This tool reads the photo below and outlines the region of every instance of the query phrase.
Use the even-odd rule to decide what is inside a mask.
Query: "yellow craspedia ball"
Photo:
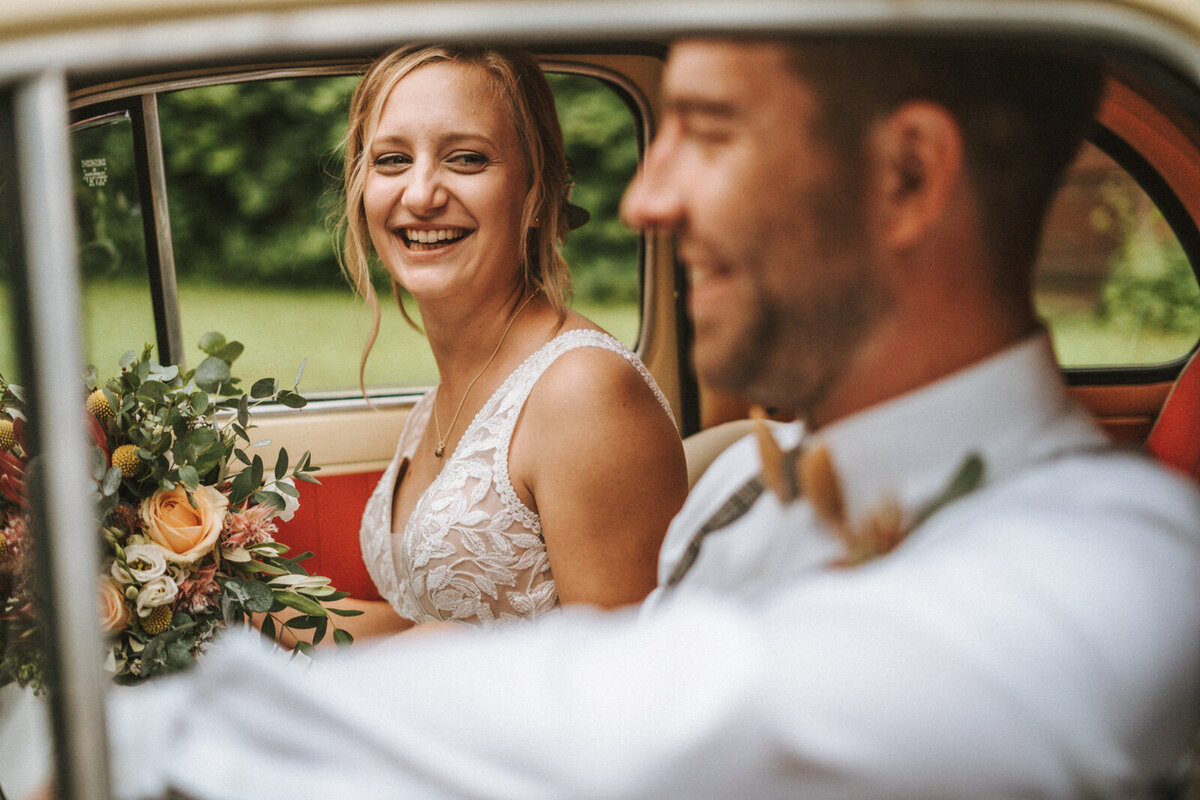
[[[162,633],[167,630],[170,626],[173,616],[172,609],[168,606],[159,606],[152,609],[147,617],[141,620],[141,626],[146,633],[153,636]]]
[[[0,451],[10,451],[16,446],[16,440],[13,420],[4,419],[0,419]]]
[[[112,419],[115,415],[113,410],[108,400],[101,389],[97,389],[90,393],[85,402],[86,410],[98,419],[102,421]]]
[[[112,464],[120,469],[123,477],[128,478],[136,477],[141,468],[141,461],[137,454],[137,446],[130,444],[125,444],[116,448],[112,454]]]

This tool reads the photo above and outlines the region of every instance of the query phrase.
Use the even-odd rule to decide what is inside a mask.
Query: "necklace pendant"
[[[435,450],[434,456],[438,458],[442,458],[444,453],[445,447],[445,443],[439,443]]]

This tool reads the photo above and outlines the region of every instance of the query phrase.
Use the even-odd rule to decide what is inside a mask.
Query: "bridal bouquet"
[[[308,641],[298,640],[297,650],[308,650],[331,632],[336,643],[350,643],[350,635],[332,623],[331,615],[359,613],[325,606],[347,595],[334,589],[327,578],[309,575],[301,564],[309,553],[288,557],[288,547],[275,541],[276,520],[288,521],[298,506],[296,481],[315,482],[308,452],[292,465],[285,449],[278,449],[271,470],[253,449],[269,443],[251,441],[251,409],[266,402],[299,409],[307,402],[295,389],[281,389],[273,378],[258,380],[245,394],[230,369],[244,346],[211,332],[199,344],[207,357],[192,371],[157,364],[150,348],[124,354],[119,375],[101,384],[89,367],[81,404],[94,443],[92,473],[95,480],[103,570],[98,580],[103,629],[110,635],[107,665],[118,683],[130,683],[187,667],[223,627],[254,619],[265,635],[276,639],[284,632],[312,631]],[[25,436],[25,414],[21,389],[0,377],[0,686],[12,681],[41,691],[44,665],[36,634],[38,592],[31,575],[30,537],[24,475],[34,465]]]

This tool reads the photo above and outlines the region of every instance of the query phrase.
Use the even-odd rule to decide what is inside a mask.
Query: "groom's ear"
[[[873,185],[882,243],[894,252],[908,250],[923,240],[938,224],[948,212],[952,197],[963,175],[964,147],[961,129],[949,112],[939,105],[925,101],[912,101],[905,104],[875,126],[871,133],[868,146],[875,177]]]

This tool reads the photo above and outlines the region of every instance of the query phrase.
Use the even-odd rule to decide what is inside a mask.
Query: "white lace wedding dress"
[[[436,389],[423,396],[407,419],[394,457],[366,505],[359,535],[366,567],[380,592],[400,615],[416,622],[443,620],[482,624],[541,614],[556,606],[558,599],[538,516],[521,502],[510,483],[507,457],[516,421],[535,383],[561,354],[580,347],[597,347],[620,354],[642,375],[669,416],[669,405],[643,363],[620,342],[599,331],[574,330],[562,333],[527,358],[501,385],[471,422],[435,480],[420,497],[403,531],[392,531],[392,500],[400,468],[411,458],[427,426]]]

